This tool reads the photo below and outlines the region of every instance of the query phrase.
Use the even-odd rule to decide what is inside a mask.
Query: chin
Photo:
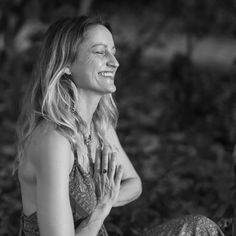
[[[103,95],[113,93],[116,91],[116,86],[110,86],[112,87],[107,88],[109,87],[102,89],[104,90],[100,91]]]
[[[114,93],[116,91],[116,87],[114,86],[113,88],[109,89],[108,93]]]

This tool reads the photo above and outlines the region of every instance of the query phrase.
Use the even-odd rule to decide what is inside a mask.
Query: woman
[[[21,222],[20,235],[31,236],[84,236],[107,235],[103,222],[108,215],[112,207],[124,205],[136,199],[141,194],[141,181],[135,170],[121,146],[115,131],[117,120],[117,110],[111,94],[115,91],[114,77],[119,64],[115,57],[115,47],[110,26],[102,21],[95,18],[83,16],[79,18],[64,18],[51,25],[45,36],[37,66],[34,72],[34,81],[25,96],[22,113],[18,123],[18,135],[19,139],[18,152],[18,176],[20,181],[23,207]],[[173,220],[163,225],[148,228],[142,235],[223,235],[218,227],[210,220],[201,216],[189,216],[184,218]]]
[[[25,96],[22,113],[19,119],[18,132],[19,142],[18,149],[18,174],[21,190],[23,210],[21,220],[20,234],[27,236],[39,235],[44,236],[57,236],[108,235],[102,223],[109,213],[112,207],[122,206],[136,199],[141,194],[141,181],[135,170],[121,146],[115,131],[117,120],[117,109],[111,94],[115,91],[114,77],[119,64],[115,57],[115,47],[110,26],[98,19],[84,16],[79,18],[68,18],[62,19],[52,24],[46,33],[37,66],[34,72],[34,81]]]

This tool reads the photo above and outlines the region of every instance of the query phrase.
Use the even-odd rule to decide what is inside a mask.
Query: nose
[[[110,54],[109,58],[107,62],[107,66],[112,66],[110,67],[118,68],[119,67],[119,63],[114,55],[110,53]]]

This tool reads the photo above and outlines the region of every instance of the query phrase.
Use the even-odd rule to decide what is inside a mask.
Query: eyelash
[[[96,54],[100,54],[105,55],[105,51],[97,51]]]
[[[97,54],[104,55],[107,53],[104,51],[98,51],[94,52]],[[115,53],[112,53],[113,56],[115,56]]]

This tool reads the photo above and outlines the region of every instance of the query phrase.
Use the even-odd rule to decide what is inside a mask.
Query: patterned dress
[[[94,182],[90,174],[85,172],[81,166],[78,161],[77,153],[75,152],[75,159],[69,178],[70,176],[69,186],[70,202],[72,209],[73,216],[75,228],[87,217],[92,213],[97,203],[97,200],[95,192],[95,187]],[[145,229],[139,236],[220,236],[224,235],[218,226],[214,222],[207,218],[203,216],[197,215],[189,215],[191,216],[186,216],[176,219],[174,219],[166,223],[159,225],[154,225]],[[19,236],[40,236],[39,229],[37,221],[37,211],[28,216],[24,215],[22,210]],[[97,236],[108,236],[108,234],[103,224]]]
[[[208,218],[204,216],[200,215],[189,215],[183,217],[171,220],[169,222],[159,225],[154,225],[150,227],[146,228],[146,230],[139,236],[224,236],[223,232],[221,230],[217,224],[216,224]]]
[[[79,163],[77,153],[75,150],[74,155],[75,157],[73,166],[69,176],[69,186],[70,202],[72,210],[75,229],[79,225],[81,221],[82,221],[92,213],[96,206],[97,202],[95,191],[95,186],[92,177],[89,173],[85,172]],[[19,236],[40,236],[38,223],[37,222],[37,211],[28,216],[24,215],[23,210],[21,216]],[[97,236],[108,236],[107,232],[103,224]]]

